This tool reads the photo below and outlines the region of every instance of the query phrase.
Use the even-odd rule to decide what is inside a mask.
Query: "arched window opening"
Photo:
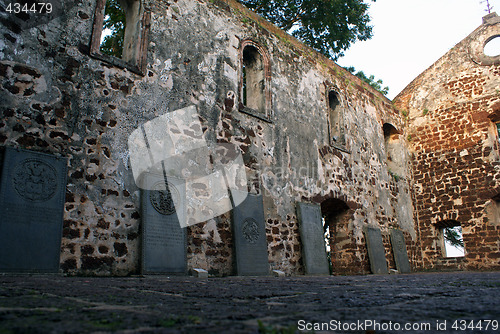
[[[240,111],[270,122],[270,76],[269,59],[262,48],[252,41],[247,40],[242,43],[241,64],[241,68]]]
[[[98,0],[97,2],[91,46],[91,55],[102,60],[109,62],[119,67],[126,67],[137,73],[142,74],[145,68],[147,40],[147,34],[149,27],[150,13],[144,10],[141,0]]]
[[[465,257],[465,246],[463,238],[462,229],[460,222],[453,220],[444,220],[435,225],[439,232],[438,235],[439,235],[440,243],[443,254],[443,256],[447,258],[458,257]]]
[[[342,120],[343,120],[342,108],[338,93],[331,89],[328,93],[328,113],[329,129],[330,145],[343,145],[344,143],[343,124]]]
[[[383,124],[384,141],[386,153],[386,156],[389,173],[397,180],[402,177],[404,178],[406,174],[404,168],[404,153],[401,141],[401,136],[399,131],[392,125],[388,123]]]

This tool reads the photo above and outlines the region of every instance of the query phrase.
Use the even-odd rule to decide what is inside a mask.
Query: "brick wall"
[[[478,53],[483,41],[500,32],[500,20],[494,15],[480,27],[446,54],[404,90],[394,101],[398,107],[409,112],[409,137],[413,158],[415,210],[420,235],[419,239],[422,255],[419,267],[423,269],[500,269],[500,222],[495,214],[487,212],[496,210],[493,198],[500,193],[500,158],[497,132],[495,123],[500,97],[500,60],[484,64],[470,56]],[[465,245],[465,259],[445,259],[439,223],[448,220],[458,221],[462,226]]]

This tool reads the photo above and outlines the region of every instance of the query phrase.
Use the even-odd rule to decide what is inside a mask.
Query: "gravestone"
[[[297,205],[297,213],[299,222],[299,226],[306,274],[311,275],[329,275],[329,268],[326,250],[323,226],[322,221],[321,208],[319,204],[305,203],[298,202]]]
[[[66,159],[47,154],[19,149],[5,148],[2,170],[0,189],[0,271],[13,272],[58,272],[60,259],[63,218],[66,185],[67,163]]]
[[[180,227],[179,218],[184,216],[186,206],[185,193],[185,181],[173,178],[168,178],[166,186],[163,176],[151,174],[145,174],[143,181],[146,189],[151,190],[142,190],[141,202],[142,222],[142,272],[145,274],[186,274],[187,270],[187,238],[186,229]]]
[[[235,249],[237,275],[244,276],[260,276],[269,274],[269,265],[268,260],[267,245],[262,195],[258,195],[248,194],[243,202],[233,209],[233,230]],[[232,189],[231,192],[233,198],[241,198],[245,196],[244,192]]]
[[[382,238],[381,232],[379,228],[377,228],[366,226],[364,230],[367,246],[371,270],[373,274],[388,274],[387,264],[385,256],[385,251]]]
[[[409,262],[405,241],[403,231],[395,229],[391,229],[390,235],[393,252],[396,265],[397,268],[400,273],[411,273],[411,268]]]

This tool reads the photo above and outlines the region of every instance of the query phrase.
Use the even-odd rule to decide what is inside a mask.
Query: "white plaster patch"
[[[203,231],[206,236],[210,235],[210,232],[213,232],[213,241],[216,243],[221,243],[222,241],[219,233],[217,227],[216,223],[214,219],[211,219],[207,221],[203,227]]]
[[[230,65],[225,62],[224,63],[224,75],[234,83],[236,84],[238,80],[237,77],[237,71],[233,69]]]
[[[217,55],[213,53],[210,53],[205,55],[204,60],[199,64],[198,65],[198,70],[201,72],[206,73],[212,70],[213,71],[216,69]]]
[[[164,70],[166,71],[170,71],[172,68],[172,61],[171,59],[167,59],[164,63]]]
[[[315,91],[310,89],[312,87],[319,87],[319,85],[320,81],[316,71],[315,71],[311,68],[302,78],[302,79],[299,84],[299,93],[303,94],[307,92],[308,93],[310,94]]]

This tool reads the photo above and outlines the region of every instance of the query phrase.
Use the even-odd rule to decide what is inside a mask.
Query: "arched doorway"
[[[342,248],[347,244],[350,244],[350,238],[348,234],[349,228],[350,216],[349,211],[350,209],[346,202],[336,198],[331,198],[321,202],[321,208],[323,220],[323,224],[327,246],[327,250],[330,266],[330,272],[333,273],[344,272],[346,268],[342,260],[342,252],[346,251]]]

